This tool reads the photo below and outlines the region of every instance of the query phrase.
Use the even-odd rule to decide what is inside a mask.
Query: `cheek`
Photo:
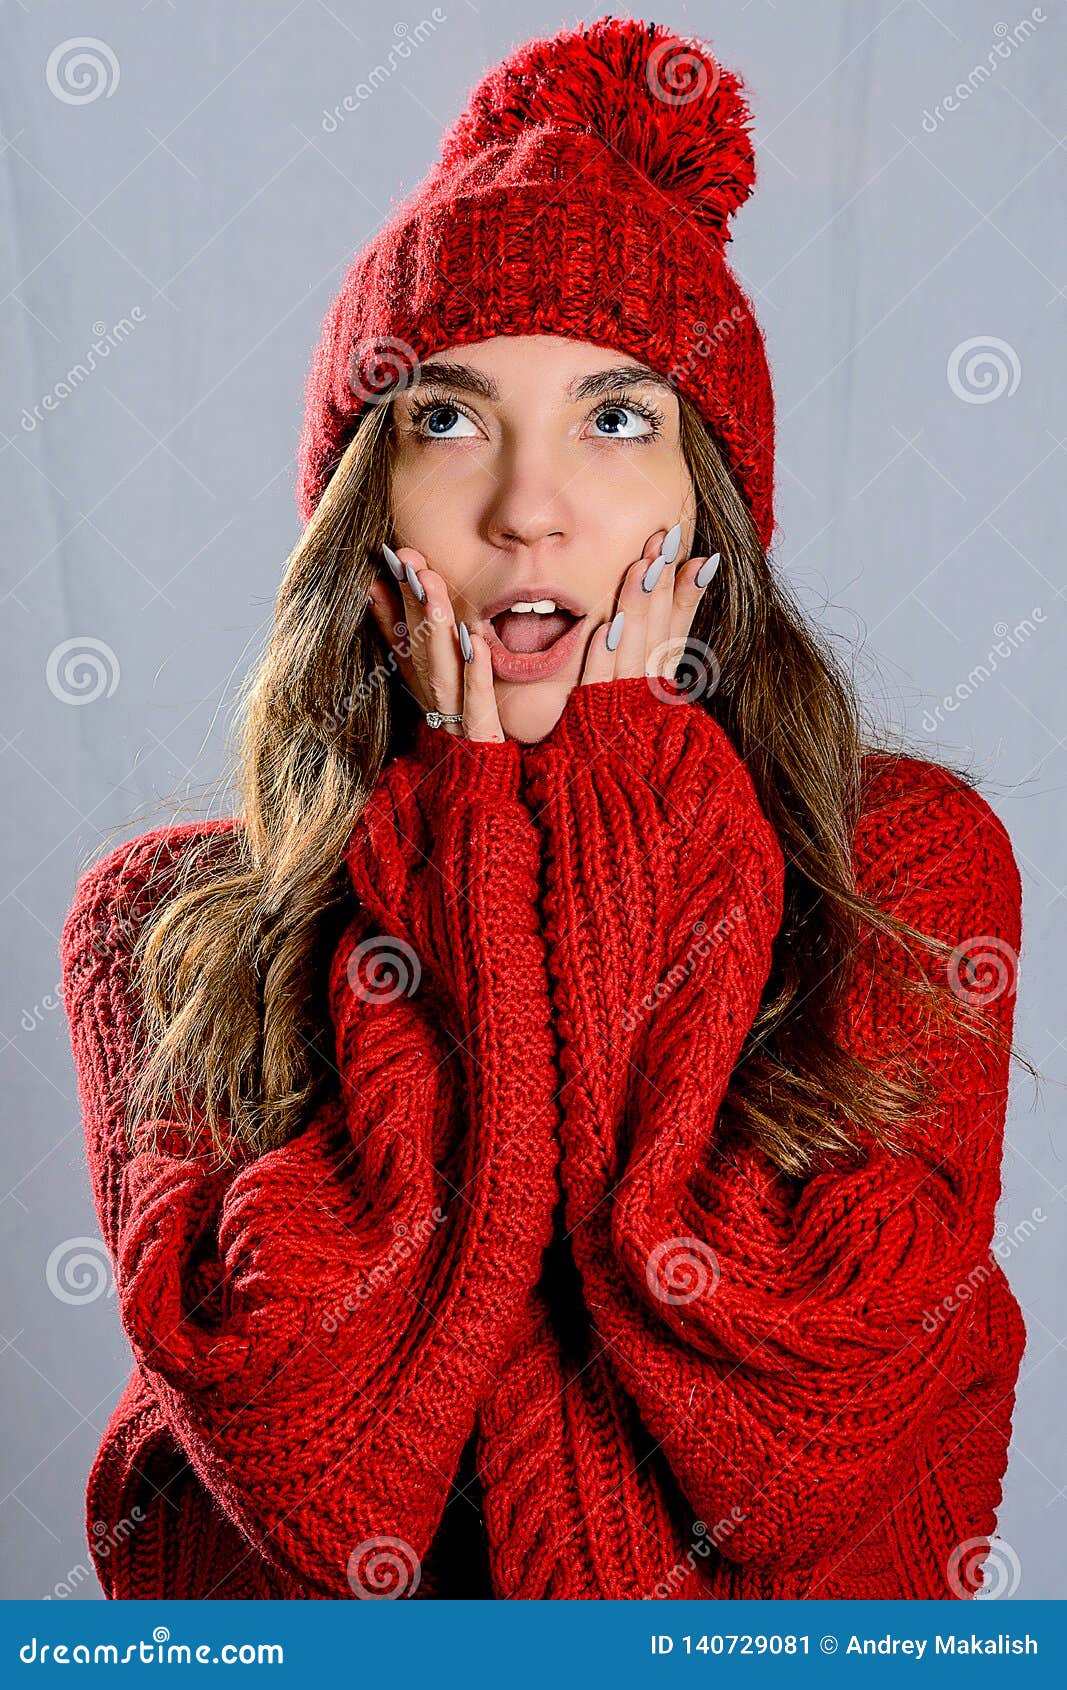
[[[609,555],[631,561],[638,556],[649,534],[662,525],[668,527],[686,512],[693,488],[685,460],[677,450],[656,446],[631,448],[618,446],[605,451],[597,462],[583,467],[574,485],[580,489],[575,512],[582,527],[602,535]]]
[[[400,452],[391,469],[391,545],[411,547],[423,554],[429,567],[441,575],[453,592],[462,592],[471,558],[477,554],[478,515],[484,504],[484,492],[469,478],[442,472],[417,453]]]
[[[454,474],[445,474],[429,459],[414,451],[401,451],[391,467],[391,518],[398,542],[426,552],[430,543],[455,530],[462,520],[465,507],[470,504],[469,495]]]

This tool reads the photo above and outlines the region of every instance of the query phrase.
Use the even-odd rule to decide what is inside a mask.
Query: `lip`
[[[486,640],[490,648],[494,678],[510,682],[533,682],[551,678],[561,671],[572,658],[581,641],[588,619],[588,613],[564,587],[550,581],[515,583],[508,592],[486,604],[476,629]],[[535,602],[549,597],[576,618],[571,628],[545,652],[511,653],[500,640],[492,623],[492,617],[519,601]]]
[[[563,669],[572,658],[580,645],[585,631],[587,617],[580,614],[569,630],[545,651],[526,653],[511,652],[501,642],[491,622],[487,618],[479,630],[489,645],[493,672],[495,679],[511,682],[535,682],[553,677]],[[538,596],[548,597],[556,595],[546,592]],[[516,593],[508,603],[522,596]]]

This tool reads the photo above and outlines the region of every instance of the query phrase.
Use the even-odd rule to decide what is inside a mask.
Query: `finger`
[[[386,649],[405,684],[412,693],[417,693],[417,678],[409,657],[408,634],[405,610],[398,587],[391,583],[376,579],[371,582],[368,591],[369,609]]]
[[[697,610],[719,567],[721,555],[717,552],[708,557],[691,558],[676,573],[669,636],[672,658],[670,665],[662,671],[667,678],[673,678],[678,660],[685,648]]]
[[[465,738],[477,741],[499,743],[505,738],[499,717],[489,644],[483,637],[467,632],[471,658],[463,663],[464,686],[462,708],[462,732]]]
[[[666,530],[657,530],[647,541],[641,555],[624,575],[617,606],[625,613],[621,638],[615,654],[614,677],[643,676],[646,672],[649,603],[653,595],[643,590],[642,583],[652,563],[658,558]]]
[[[614,679],[616,652],[607,647],[607,637],[615,619],[610,620],[601,624],[595,629],[587,648],[584,666],[579,685],[586,685]],[[623,616],[623,627],[626,622]]]
[[[685,557],[682,547],[681,524],[668,533],[652,565],[642,576],[642,588],[647,599],[646,626],[645,675],[660,676],[671,655],[671,621],[676,575]]]
[[[424,556],[413,548],[402,548],[394,554],[404,566],[405,579],[399,585],[403,596],[410,637],[411,661],[417,676],[423,708],[432,708],[447,714],[459,714],[462,706],[463,683],[454,612],[445,580],[427,565]]]

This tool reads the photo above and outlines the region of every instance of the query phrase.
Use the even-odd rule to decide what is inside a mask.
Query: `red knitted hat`
[[[357,256],[326,317],[308,381],[297,490],[302,519],[308,521],[363,411],[413,383],[421,361],[440,350],[501,335],[553,333],[620,350],[664,373],[709,423],[766,548],[773,530],[773,398],[763,340],[750,304],[726,263],[727,223],[756,181],[749,112],[738,77],[718,64],[705,43],[638,20],[606,17],[523,45],[485,76],[442,143],[440,157],[423,184]]]

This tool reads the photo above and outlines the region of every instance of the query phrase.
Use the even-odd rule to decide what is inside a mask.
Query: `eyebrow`
[[[636,386],[658,386],[674,393],[674,387],[667,377],[643,365],[610,366],[569,383],[564,393],[575,402],[603,393]],[[491,402],[498,402],[501,396],[498,384],[490,377],[468,365],[448,360],[430,360],[419,365],[419,380],[405,391],[412,392],[420,385],[432,383],[458,391],[470,393]]]

